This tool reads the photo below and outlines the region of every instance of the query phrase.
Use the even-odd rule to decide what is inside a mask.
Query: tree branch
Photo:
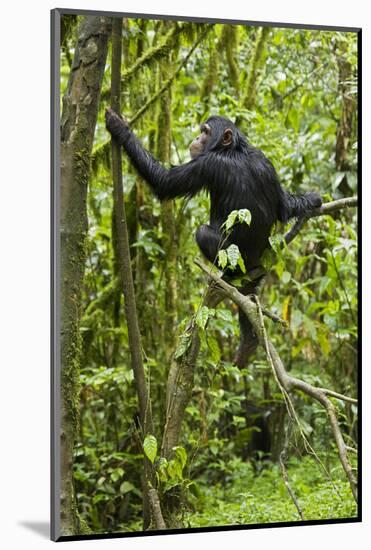
[[[354,398],[340,394],[331,390],[324,388],[320,388],[322,392],[323,392],[327,395],[335,398],[339,400],[349,402],[354,404],[358,404],[358,400]]]
[[[161,87],[134,115],[129,121],[129,125],[132,126],[148,109],[152,105],[171,85],[182,69],[187,63],[194,51],[210,30],[212,26],[208,25],[204,31],[196,41],[186,56],[182,61],[174,72],[164,83]]]
[[[326,410],[338,450],[339,458],[349,482],[355,502],[357,499],[357,481],[355,477],[347,455],[347,449],[338,424],[335,408],[323,389],[317,388],[306,382],[298,378],[292,376],[287,372],[281,359],[273,344],[268,338],[265,331],[264,325],[259,321],[263,314],[258,303],[255,303],[247,296],[242,295],[236,288],[227,283],[218,276],[212,272],[200,261],[196,260],[195,262],[203,271],[209,275],[216,284],[220,286],[228,297],[237,305],[241,308],[246,315],[253,326],[260,343],[265,347],[269,361],[275,374],[275,377],[282,392],[286,400],[290,391],[297,390],[302,392],[319,402]]]
[[[285,235],[285,241],[288,245],[298,234],[306,222],[310,219],[314,217],[318,217],[324,215],[330,215],[342,209],[354,207],[358,205],[358,197],[351,197],[329,202],[324,204],[319,208],[313,210],[298,219],[291,228]]]
[[[174,26],[163,36],[159,43],[151,48],[149,48],[129,67],[123,71],[121,79],[122,83],[126,83],[130,79],[142,68],[149,65],[155,61],[159,61],[163,57],[169,54],[173,46],[174,40],[177,34],[178,34],[184,29],[184,25],[175,22]]]

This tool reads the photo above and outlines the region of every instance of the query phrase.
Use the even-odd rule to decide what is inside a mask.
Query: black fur
[[[281,186],[274,167],[261,151],[248,143],[245,137],[233,123],[224,117],[214,116],[205,121],[211,130],[202,152],[188,163],[167,170],[146,151],[123,119],[108,109],[106,116],[107,127],[112,134],[122,145],[138,172],[148,183],[158,198],[164,200],[182,196],[192,196],[203,189],[210,194],[210,223],[197,229],[196,240],[201,250],[210,261],[214,262],[223,239],[220,227],[232,210],[246,209],[250,210],[252,218],[250,227],[245,224],[237,224],[223,247],[227,247],[231,243],[237,244],[248,270],[259,266],[262,254],[269,245],[268,240],[272,226],[278,220],[285,222],[293,217],[300,216],[322,204],[321,196],[314,192],[296,195],[287,192]],[[250,355],[256,347],[256,338],[253,343],[248,321],[240,315],[241,329],[241,341],[237,361],[240,367],[245,363],[244,357]],[[223,140],[224,133],[228,129],[232,130],[231,142],[226,145]],[[256,286],[250,284],[245,293],[253,293]]]

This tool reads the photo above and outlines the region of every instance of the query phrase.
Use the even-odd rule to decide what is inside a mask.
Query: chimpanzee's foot
[[[240,344],[234,359],[234,363],[238,368],[242,369],[246,367],[250,359],[255,352],[257,348],[258,344],[258,339],[255,333],[250,333],[248,339],[244,338],[241,338]]]

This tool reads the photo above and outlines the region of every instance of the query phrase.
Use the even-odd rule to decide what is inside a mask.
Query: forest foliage
[[[291,396],[299,422],[290,422],[285,401],[263,348],[259,348],[253,361],[242,371],[232,363],[239,335],[236,305],[227,299],[213,309],[201,305],[208,279],[193,261],[200,255],[193,236],[198,226],[208,221],[209,201],[207,194],[160,204],[123,155],[123,191],[143,360],[152,409],[152,433],[143,434],[138,419],[138,398],[131,362],[131,353],[115,248],[118,236],[115,229],[110,137],[104,125],[104,111],[110,104],[112,43],[110,38],[99,100],[86,200],[88,222],[80,309],[77,389],[79,417],[74,439],[73,474],[77,513],[87,533],[136,531],[143,528],[143,457],[153,465],[153,480],[169,527],[203,527],[301,520],[287,488],[279,461],[284,449],[286,474],[306,520],[355,517],[357,510],[348,481],[341,466],[325,409],[306,395],[294,392]],[[188,146],[198,131],[199,124],[214,113],[236,121],[250,143],[261,149],[273,163],[284,187],[294,193],[316,189],[326,202],[357,195],[357,34],[345,32],[182,22],[124,18],[122,28],[121,110],[147,149],[169,167],[189,160]],[[329,388],[343,395],[357,398],[357,209],[349,207],[333,215],[314,217],[288,247],[275,246],[275,240],[289,228],[277,227],[271,241],[275,252],[261,298],[262,305],[286,323],[265,322],[265,327],[289,373],[319,388]],[[178,444],[166,459],[161,452],[161,441],[166,420],[166,394],[170,365],[186,351],[188,326],[193,315],[201,337],[193,385]],[[82,17],[62,16],[61,51],[61,99],[66,95]],[[354,402],[332,399],[353,467],[357,467],[357,406]]]

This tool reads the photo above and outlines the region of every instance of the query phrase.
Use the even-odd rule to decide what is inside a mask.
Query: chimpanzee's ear
[[[230,146],[232,143],[233,132],[232,131],[230,128],[228,128],[224,131],[223,140],[223,145],[226,146]]]

